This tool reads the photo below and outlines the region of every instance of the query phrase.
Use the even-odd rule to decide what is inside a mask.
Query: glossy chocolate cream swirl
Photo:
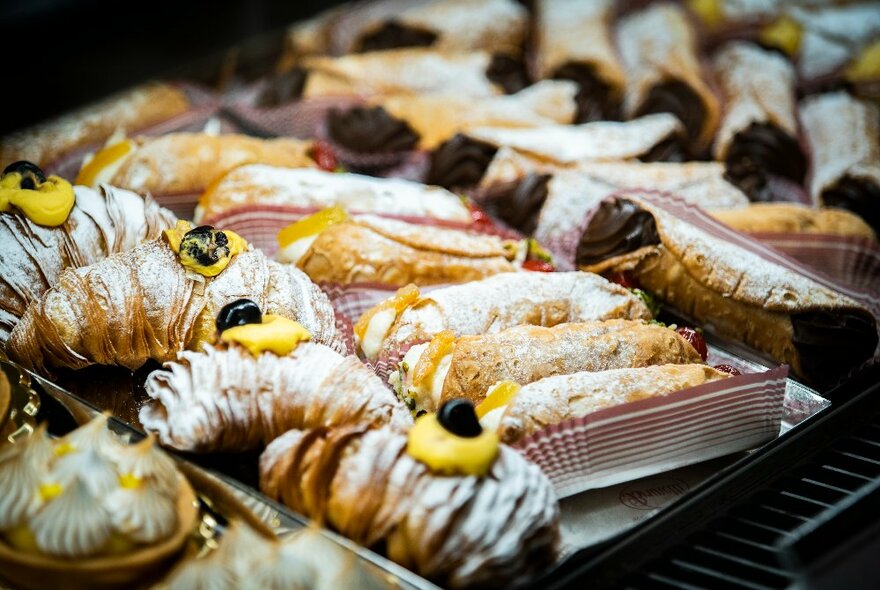
[[[361,53],[399,48],[418,47],[429,47],[437,40],[437,35],[433,32],[404,25],[396,21],[391,20],[372,32],[361,37],[357,50]]]
[[[471,187],[477,184],[483,176],[497,151],[495,146],[473,139],[461,134],[457,134],[437,148],[432,155],[430,167],[426,177],[426,183],[451,188]]]
[[[685,83],[676,80],[663,83],[653,87],[637,110],[636,117],[657,113],[670,113],[676,116],[684,125],[689,139],[693,142],[699,137],[706,115],[706,110],[705,106],[697,93]]]
[[[503,221],[510,226],[528,235],[532,234],[536,227],[539,213],[548,195],[548,183],[551,176],[544,174],[531,173],[522,179],[493,186],[486,190],[480,198],[480,204],[488,212]]]
[[[531,82],[526,71],[525,63],[522,58],[518,58],[505,54],[494,54],[486,71],[487,78],[492,82],[498,85],[508,94],[516,93],[530,85]]]
[[[419,136],[406,121],[395,118],[382,108],[383,107],[355,107],[345,111],[331,109],[327,117],[328,134],[331,140],[343,148],[352,152],[366,154],[387,153],[397,153],[415,149],[419,140]]]
[[[845,175],[837,182],[822,193],[822,201],[827,206],[840,208],[848,210],[860,216],[876,232],[880,236],[880,186],[873,180],[866,178]]]
[[[271,107],[293,102],[300,99],[302,95],[308,75],[308,71],[299,67],[295,67],[288,71],[273,77],[265,88],[258,97],[256,103],[260,107]]]
[[[792,340],[799,354],[803,373],[813,384],[823,390],[832,387],[850,372],[872,357],[878,343],[878,335],[874,318],[867,314],[846,310],[834,310],[832,311],[814,311],[792,315],[793,336]]]
[[[613,257],[633,252],[643,247],[660,244],[660,238],[653,215],[642,209],[635,202],[625,199],[613,199],[602,202],[585,229],[576,248],[575,265],[593,265]]]
[[[589,64],[571,62],[567,62],[554,73],[553,78],[570,80],[578,84],[578,91],[576,97],[576,108],[575,123],[583,123],[601,120],[620,120],[620,97],[616,95],[612,87],[599,77],[594,66]]]
[[[776,200],[767,181],[769,174],[785,178],[802,185],[806,172],[806,159],[797,140],[776,126],[766,123],[752,123],[749,127],[737,133],[733,139],[725,159],[726,176],[746,193],[752,201],[767,201]]]

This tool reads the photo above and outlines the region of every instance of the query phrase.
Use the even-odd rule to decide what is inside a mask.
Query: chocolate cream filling
[[[352,152],[365,154],[388,153],[396,153],[415,149],[421,136],[413,130],[407,122],[393,117],[383,107],[355,107],[345,111],[331,109],[327,117],[328,136],[338,145]]]
[[[880,236],[880,186],[875,182],[867,178],[845,175],[833,185],[825,190],[822,194],[822,200],[826,206],[835,207],[848,210],[860,216]]]
[[[642,209],[632,201],[624,199],[615,199],[602,202],[585,229],[578,243],[575,254],[575,262],[578,266],[596,264],[613,257],[629,253],[646,246],[660,244],[660,238],[653,215]]]
[[[362,36],[355,51],[360,53],[398,48],[415,47],[429,47],[437,40],[437,34],[427,30],[416,28],[391,20],[372,32]]]
[[[522,179],[517,181],[495,185],[487,189],[480,198],[480,205],[489,213],[500,219],[510,226],[528,235],[532,234],[536,227],[539,213],[548,195],[548,183],[551,176],[544,174],[531,173]]]
[[[462,134],[457,134],[437,148],[432,155],[430,167],[426,177],[426,183],[451,188],[471,187],[477,184],[483,176],[497,151],[496,147],[490,144],[473,139]]]
[[[262,107],[272,107],[292,102],[301,99],[308,75],[308,71],[303,68],[295,67],[294,68],[276,76],[271,79],[266,87],[257,98],[257,106]]]
[[[491,61],[486,71],[487,78],[492,82],[498,85],[508,94],[516,93],[530,85],[531,82],[527,73],[525,64],[522,58],[518,58],[507,54],[493,54]]]
[[[807,163],[804,155],[797,140],[781,129],[769,123],[752,123],[745,129],[737,133],[732,141],[725,160],[726,175],[735,184],[746,193],[751,201],[775,201],[767,176],[773,175],[786,178],[798,184],[802,184],[805,178]]]
[[[674,132],[669,135],[653,146],[647,152],[637,157],[640,162],[674,162],[679,163],[687,161],[691,159],[690,151],[684,137],[679,133]]]
[[[570,80],[578,84],[578,91],[576,97],[576,109],[575,123],[583,123],[601,120],[620,120],[620,98],[613,88],[598,75],[595,66],[585,63],[567,62],[557,69],[552,78]]]
[[[672,113],[683,123],[689,139],[692,142],[696,141],[701,132],[706,115],[706,108],[699,96],[692,88],[683,82],[675,80],[662,83],[654,86],[637,110],[636,117],[657,113]]]
[[[874,318],[866,314],[848,310],[819,310],[791,315],[793,335],[792,340],[800,356],[802,371],[806,378],[823,390],[832,387],[850,372],[872,357],[878,343],[878,335]]]

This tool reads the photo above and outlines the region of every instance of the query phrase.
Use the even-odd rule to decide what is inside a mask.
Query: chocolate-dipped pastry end
[[[674,114],[684,125],[689,139],[692,143],[699,138],[707,113],[706,107],[698,94],[688,85],[681,81],[673,80],[656,85],[652,88],[645,99],[637,109],[636,116],[665,112]]]
[[[827,389],[835,385],[852,370],[858,367],[873,356],[878,343],[878,334],[874,318],[867,314],[846,310],[836,310],[830,311],[821,310],[792,315],[793,342],[800,358],[801,372],[811,383],[823,390]]]
[[[497,151],[496,147],[487,143],[473,139],[462,134],[457,134],[437,148],[432,155],[430,167],[425,180],[427,184],[439,185],[449,189],[475,186],[483,176]]]
[[[527,73],[524,61],[521,57],[516,57],[506,54],[493,54],[489,65],[486,71],[487,78],[492,82],[502,87],[505,93],[510,94],[516,93],[530,85],[531,81]]]
[[[660,244],[660,238],[653,215],[631,200],[625,199],[610,199],[602,202],[586,227],[577,245],[575,256],[575,264],[579,266],[594,265],[612,257],[633,252],[643,247]]]
[[[844,175],[841,179],[822,193],[821,198],[824,205],[848,210],[860,216],[876,232],[880,236],[880,186],[877,182],[867,178]]]
[[[287,71],[272,78],[266,87],[257,98],[257,106],[262,107],[270,107],[296,101],[300,99],[304,90],[308,75],[308,70],[299,67],[295,67]]]
[[[367,52],[410,47],[427,47],[433,45],[437,38],[437,34],[431,31],[426,30],[399,23],[395,20],[390,20],[377,29],[361,37],[356,52],[363,53]]]
[[[799,184],[803,183],[806,172],[806,159],[797,140],[781,129],[769,123],[752,123],[745,129],[737,133],[732,140],[725,159],[726,176],[746,193],[752,201],[758,202],[776,200],[768,182],[768,175],[780,176]]]
[[[681,163],[692,159],[690,150],[685,139],[681,133],[677,132],[673,132],[650,148],[649,150],[638,157],[639,161],[648,163],[653,162],[666,162]]]
[[[402,152],[414,149],[418,144],[419,136],[406,121],[395,118],[381,107],[355,107],[346,111],[331,109],[327,117],[328,134],[333,141],[344,148],[353,152],[366,154]]]
[[[570,80],[578,84],[578,91],[576,97],[576,108],[575,123],[583,123],[601,120],[620,120],[620,96],[611,85],[601,78],[593,65],[584,63],[568,62],[555,71],[552,78]]]
[[[536,227],[539,213],[548,195],[548,183],[551,176],[544,174],[531,173],[522,179],[514,182],[496,185],[486,190],[480,200],[481,206],[488,212],[494,215],[512,227],[528,235],[532,234]]]

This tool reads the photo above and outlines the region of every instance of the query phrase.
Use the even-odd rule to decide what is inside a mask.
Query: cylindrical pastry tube
[[[730,375],[702,364],[681,364],[677,365],[658,365],[640,368],[627,368],[596,372],[583,372],[546,378],[523,387],[508,404],[495,409],[485,415],[481,421],[485,427],[496,428],[501,440],[511,444],[550,425],[557,424],[567,419],[581,417],[600,409],[655,396],[661,396],[729,377]]]
[[[407,452],[407,436],[386,428],[371,430],[350,427],[331,430],[292,431],[270,443],[260,459],[260,488],[263,493],[328,526],[366,547],[382,547],[389,558],[446,588],[502,587],[540,571],[556,558],[559,511],[551,484],[539,469],[511,448],[502,445],[490,471],[484,476],[437,475]]]
[[[683,337],[665,326],[629,320],[609,320],[602,322],[568,323],[551,327],[519,326],[493,334],[461,337],[454,340],[444,354],[431,355],[429,344],[415,345],[405,354],[397,373],[391,374],[391,382],[401,399],[411,398],[415,403],[416,410],[437,411],[443,401],[461,397],[468,398],[476,405],[484,400],[489,389],[498,382],[507,380],[523,385],[551,376],[587,371],[599,371],[664,364],[701,363],[701,356]]]
[[[182,351],[176,361],[166,363],[165,368],[150,374],[145,384],[145,391],[152,401],[142,407],[138,418],[148,431],[155,432],[163,445],[186,451],[244,451],[269,442],[290,429],[355,425],[405,427],[412,424],[411,414],[371,370],[355,357],[345,357],[328,347],[314,343],[300,343],[290,355],[280,357],[268,351],[255,357],[238,345],[224,348],[206,345],[202,351]]]
[[[65,223],[56,227],[46,227],[35,224],[25,216],[17,213],[0,213],[0,243],[4,244],[0,265],[0,343],[5,343],[10,332],[29,304],[37,300],[55,284],[63,269],[89,265],[113,253],[127,251],[141,242],[159,237],[162,230],[173,227],[176,220],[170,212],[158,206],[149,196],[143,197],[128,191],[102,185],[96,190],[80,186],[74,188],[76,202]]]
[[[800,146],[795,98],[796,79],[793,67],[787,59],[780,54],[762,49],[755,45],[740,42],[727,45],[715,56],[714,71],[725,102],[724,112],[714,146],[714,155],[717,160],[725,162],[728,174],[756,201],[774,200],[767,180],[768,175],[780,176],[798,184],[803,183],[806,172],[806,160]]]
[[[874,355],[878,340],[876,322],[869,311],[860,304],[805,277],[762,258],[754,253],[716,237],[644,201],[633,198],[618,198],[604,202],[585,229],[577,249],[576,262],[580,267],[597,272],[627,272],[646,290],[701,324],[712,327],[721,335],[744,343],[767,354],[776,362],[789,364],[797,375],[820,387],[828,387]]]
[[[696,33],[683,8],[669,3],[658,3],[623,18],[618,26],[617,38],[628,79],[625,101],[625,111],[629,117],[658,112],[671,112],[681,120],[696,150],[707,149],[718,127],[719,111],[718,101],[705,81],[708,73],[701,66],[698,55],[698,45]]]
[[[363,215],[346,222],[331,225],[316,235],[305,237],[280,251],[277,257],[280,261],[296,263],[313,281],[342,284],[365,283],[377,283],[401,287],[411,283],[421,286],[444,283],[461,283],[480,279],[503,272],[514,272],[518,268],[513,261],[518,243],[493,236],[472,234],[460,230],[411,224],[391,219]]]
[[[876,232],[880,232],[880,113],[876,105],[856,99],[843,91],[806,98],[800,105],[800,114],[811,155],[810,193],[815,204],[846,209],[860,215]]]
[[[803,205],[791,203],[758,203],[743,209],[713,211],[712,215],[720,221],[733,228],[746,233],[801,233],[835,235],[859,237],[876,240],[876,234],[859,216],[843,209],[827,208],[813,208]]]
[[[368,358],[374,359],[383,354],[398,352],[412,344],[427,341],[442,330],[450,330],[457,336],[495,333],[514,326],[527,324],[545,326],[552,326],[562,323],[614,319],[651,319],[651,313],[641,300],[629,291],[594,274],[578,272],[561,272],[543,273],[524,272],[520,273],[504,273],[478,281],[431,291],[409,303],[401,310],[382,304],[367,312],[368,321],[363,334],[356,334],[360,348]]]
[[[577,122],[618,118],[626,84],[626,78],[614,45],[612,24],[614,4],[611,0],[598,0],[587,2],[576,0],[540,0],[535,3],[535,69],[537,78],[560,78],[569,79],[579,84]]]

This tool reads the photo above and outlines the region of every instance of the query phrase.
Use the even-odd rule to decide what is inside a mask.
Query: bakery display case
[[[876,539],[880,285],[880,6],[871,2],[742,3],[733,1],[363,0],[358,2],[165,4],[119,31],[117,13],[102,2],[54,2],[6,10],[3,38],[15,49],[35,22],[49,38],[77,31],[78,43],[34,47],[29,59],[52,64],[60,94],[32,84],[13,95],[0,146],[0,587],[287,588],[717,588],[870,587]]]

